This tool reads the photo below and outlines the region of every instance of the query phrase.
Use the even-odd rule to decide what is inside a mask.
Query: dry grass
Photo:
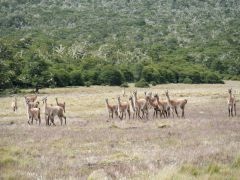
[[[31,126],[27,125],[26,112],[22,97],[19,97],[19,110],[16,114],[11,112],[11,97],[0,97],[0,179],[35,179],[39,178],[46,179],[88,179],[101,179],[105,176],[114,179],[189,179],[238,179],[240,170],[240,142],[240,121],[239,116],[228,119],[226,106],[227,88],[232,87],[236,90],[240,90],[240,82],[227,81],[225,85],[196,85],[172,84],[156,86],[149,89],[139,89],[139,95],[143,96],[145,90],[159,93],[164,100],[163,94],[167,88],[170,92],[170,96],[178,98],[187,98],[186,119],[158,119],[146,121],[136,120],[126,120],[122,121],[115,119],[107,123],[108,117],[105,106],[105,97],[109,98],[110,103],[116,103],[116,98],[123,90],[118,87],[86,87],[47,89],[41,90],[42,94],[40,98],[47,95],[50,103],[55,104],[55,96],[66,103],[67,126],[60,126],[60,121],[56,118],[57,127],[46,127],[42,112],[42,123],[40,127],[36,124]],[[134,87],[129,87],[126,92],[134,91]],[[237,99],[240,99],[240,93],[236,91]]]

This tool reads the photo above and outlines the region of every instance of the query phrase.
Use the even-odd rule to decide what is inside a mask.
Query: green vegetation
[[[135,83],[135,87],[144,88],[149,87],[149,84],[143,79],[139,80],[139,81]]]
[[[136,82],[142,79],[149,83],[159,84],[164,83],[222,83],[222,79],[240,80],[240,39],[240,1],[234,0],[213,2],[209,0],[194,0],[190,1],[178,0],[156,0],[148,1],[144,0],[136,1],[126,0],[110,1],[106,0],[98,1],[81,1],[73,0],[67,1],[53,0],[49,1],[37,0],[33,1],[27,0],[15,0],[7,1],[0,1],[0,89],[15,88],[33,88],[37,90],[42,87],[82,86],[86,83],[94,85],[120,85],[126,82]]]

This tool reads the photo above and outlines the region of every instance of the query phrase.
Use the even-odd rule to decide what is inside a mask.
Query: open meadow
[[[67,125],[60,126],[59,118],[55,118],[56,126],[47,127],[45,124],[43,103],[40,104],[42,122],[40,126],[34,121],[33,125],[27,124],[27,118],[23,95],[19,95],[18,100],[19,110],[14,114],[11,109],[12,97],[0,97],[0,179],[105,179],[234,179],[239,179],[240,175],[240,103],[237,101],[237,116],[229,119],[227,107],[228,88],[232,88],[237,100],[240,100],[240,81],[227,81],[226,83],[213,85],[205,84],[194,85],[178,84],[172,84],[160,85],[145,89],[138,89],[138,96],[144,97],[144,91],[158,92],[161,99],[166,99],[164,93],[168,88],[171,98],[183,98],[188,100],[185,110],[186,118],[151,118],[154,111],[150,110],[150,120],[125,119],[121,121],[117,117],[109,121],[104,98],[109,98],[109,104],[117,103],[117,96],[122,94],[122,88],[118,87],[102,86],[81,87],[71,88],[41,89],[38,100],[48,95],[48,104],[56,104],[54,97],[58,97],[59,101],[66,101],[66,109]],[[135,88],[131,86],[125,90],[128,96]]]

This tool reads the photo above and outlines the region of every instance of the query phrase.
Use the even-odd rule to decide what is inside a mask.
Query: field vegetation
[[[127,119],[122,121],[117,118],[110,120],[105,105],[105,97],[109,98],[111,104],[116,103],[118,95],[121,95],[123,88],[115,86],[100,86],[48,89],[42,89],[38,100],[47,95],[50,104],[55,104],[55,97],[66,103],[67,126],[60,126],[60,122],[56,117],[55,121],[57,126],[45,126],[42,103],[41,108],[42,123],[40,127],[36,122],[32,125],[27,124],[26,110],[23,102],[23,98],[20,94],[18,98],[19,109],[17,113],[13,113],[10,107],[13,97],[0,97],[0,179],[101,179],[105,178],[112,179],[218,179],[238,179],[240,174],[240,146],[239,141],[240,137],[239,106],[237,101],[237,117],[228,118],[227,105],[227,89],[232,87],[236,98],[240,99],[239,91],[240,83],[235,81],[226,81],[225,84],[210,85],[206,84],[193,85],[179,84],[156,85],[150,88],[138,89],[139,96],[143,98],[145,90],[159,93],[161,99],[165,99],[164,92],[168,88],[171,98],[187,98],[188,102],[185,111],[186,118],[172,118],[166,119],[162,118],[145,120]],[[125,89],[128,96],[136,88],[130,83],[129,88]],[[127,96],[122,99],[127,100]],[[152,110],[149,115],[152,116]]]

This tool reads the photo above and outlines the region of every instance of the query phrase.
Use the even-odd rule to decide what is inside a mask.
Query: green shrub
[[[121,71],[125,80],[125,81],[130,82],[132,82],[134,79],[133,73],[128,69],[124,68],[122,69],[121,70]]]
[[[89,87],[93,84],[89,81],[87,81],[86,83],[85,81],[85,86],[88,87]]]
[[[97,69],[94,69],[86,71],[83,73],[83,78],[85,82],[88,81],[92,84],[96,85],[100,85],[101,83],[99,79],[100,71],[96,70]]]
[[[53,79],[56,84],[56,86],[63,87],[70,85],[70,77],[68,72],[63,69],[58,69],[60,70],[55,70],[53,75]]]
[[[234,168],[240,168],[240,156],[238,156],[234,161],[232,165]]]
[[[103,69],[101,73],[99,79],[100,77],[100,80],[101,84],[112,85],[120,85],[122,84],[124,79],[120,71],[111,66],[108,66],[104,68]]]
[[[200,172],[197,167],[190,165],[183,165],[180,170],[181,173],[190,174],[193,176],[197,176],[200,175]]]
[[[155,68],[150,66],[147,66],[143,68],[142,74],[142,78],[143,78],[148,82],[154,81],[158,82],[159,80],[159,73]]]
[[[153,86],[156,86],[158,84],[154,81],[152,81],[149,83]]]
[[[146,88],[144,87],[149,87],[149,84],[143,79],[141,79],[141,80],[135,83],[135,87]]]
[[[185,77],[187,78],[184,78],[183,83],[186,84],[192,84],[193,82],[189,77]]]
[[[212,84],[217,83],[224,83],[219,76],[215,73],[211,72],[207,72],[204,76],[204,83],[208,83]]]
[[[210,174],[219,173],[220,171],[220,166],[214,163],[211,163],[208,167],[207,172]]]
[[[74,70],[76,71],[72,71],[70,74],[70,79],[71,85],[78,86],[83,86],[84,84],[84,83],[81,72],[80,70]]]
[[[127,82],[123,82],[125,83],[121,84],[121,87],[129,87],[128,83]]]
[[[240,80],[240,76],[233,76],[232,75],[231,80],[234,80],[239,81]]]

